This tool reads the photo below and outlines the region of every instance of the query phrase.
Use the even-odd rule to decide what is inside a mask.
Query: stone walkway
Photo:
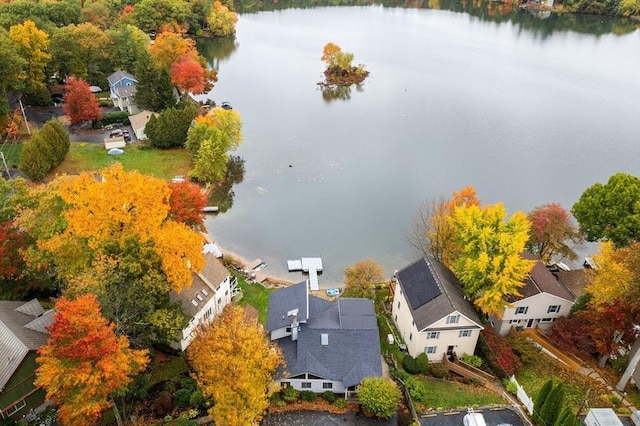
[[[604,380],[598,373],[598,372],[588,367],[583,367],[578,370],[578,372],[595,380],[605,385],[608,390],[617,398],[622,402],[622,404],[632,412],[636,411],[638,409],[620,393]]]

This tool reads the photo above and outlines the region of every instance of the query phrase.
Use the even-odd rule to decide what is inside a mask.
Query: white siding
[[[502,319],[492,318],[492,322],[497,333],[503,335],[507,335],[512,327],[533,328],[538,327],[543,329],[550,327],[554,320],[559,317],[568,315],[574,302],[546,293],[539,293],[539,294],[514,302],[511,308],[505,309]],[[559,306],[559,312],[549,312],[550,306]],[[527,312],[515,313],[526,309]]]
[[[450,315],[460,315],[457,323],[447,324],[447,316],[420,331],[416,328],[407,300],[401,290],[400,285],[396,283],[392,312],[393,319],[410,355],[416,357],[427,350],[427,348],[435,346],[435,353],[427,354],[431,362],[441,362],[449,347],[452,346],[458,357],[465,353],[473,355],[481,327],[457,311]],[[440,333],[437,338],[428,338],[431,331],[436,331]],[[471,335],[462,337],[459,333],[463,330],[469,330]]]
[[[343,385],[341,381],[336,381],[321,379],[283,379],[280,383],[289,383],[289,385],[300,391],[312,391],[316,393],[322,393],[326,391],[330,391],[334,393],[344,393],[346,390]],[[303,382],[312,384],[310,388],[303,388],[302,385]],[[324,383],[332,383],[332,388],[330,389],[324,387]]]
[[[210,300],[196,313],[187,326],[182,331],[182,337],[181,341],[171,345],[173,348],[179,348],[184,352],[195,336],[195,331],[199,325],[211,323],[216,316],[220,314],[223,310],[231,301],[231,293],[230,275],[216,288],[210,290],[214,293]]]

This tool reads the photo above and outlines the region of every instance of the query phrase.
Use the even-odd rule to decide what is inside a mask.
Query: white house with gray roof
[[[175,349],[185,350],[194,338],[196,330],[199,325],[211,323],[215,317],[221,313],[225,307],[229,304],[236,290],[237,284],[236,278],[232,277],[220,260],[211,253],[204,253],[205,264],[201,271],[193,274],[193,281],[191,287],[183,289],[180,293],[171,292],[170,299],[172,303],[180,303],[184,312],[190,319],[188,324],[180,333],[180,340],[174,342],[170,345]]]
[[[46,329],[53,321],[53,311],[45,311],[36,298],[28,302],[20,301],[0,301],[0,419],[10,418],[16,420],[21,418],[28,413],[30,409],[35,409],[45,402],[45,394],[44,390],[34,385],[37,350],[48,341],[49,334]]]
[[[276,342],[282,350],[286,366],[277,379],[283,385],[289,385],[299,390],[307,390],[319,393],[330,391],[347,395],[366,377],[382,377],[382,363],[378,328],[372,300],[367,299],[339,298],[335,303],[309,294],[307,281],[270,293],[268,307],[267,330],[270,334],[271,340]]]
[[[428,257],[417,260],[395,273],[396,282],[392,312],[393,319],[410,355],[416,357],[422,353],[427,354],[430,362],[441,362],[445,355],[449,356],[454,353],[460,356],[465,353],[470,354],[474,353],[479,334],[483,327],[471,303],[466,299],[453,273],[433,257]]]
[[[491,317],[490,320],[496,332],[502,335],[507,335],[512,328],[522,329],[531,328],[548,328],[559,317],[568,315],[574,303],[575,297],[543,264],[535,255],[525,251],[521,257],[530,260],[536,260],[535,264],[525,280],[523,286],[519,290],[520,296],[509,300],[511,306],[505,309],[501,318]]]

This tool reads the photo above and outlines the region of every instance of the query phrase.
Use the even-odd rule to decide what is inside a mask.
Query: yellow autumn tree
[[[418,208],[413,220],[412,227],[406,237],[409,243],[423,255],[431,254],[449,268],[451,268],[459,252],[452,227],[451,220],[455,208],[465,205],[480,205],[480,201],[477,197],[475,187],[467,186],[458,191],[454,191],[450,199],[442,197],[422,203]]]
[[[148,362],[147,351],[130,349],[127,336],[116,336],[113,325],[101,315],[100,307],[94,295],[82,295],[73,301],[62,297],[56,305],[53,324],[49,327],[50,337],[48,342],[38,350],[39,356],[35,384],[44,388],[48,399],[52,399],[58,407],[58,419],[64,425],[82,426],[96,424],[104,410],[112,406],[111,395],[131,382],[133,376],[144,370]]]
[[[75,276],[93,268],[102,248],[108,243],[117,243],[121,245],[133,236],[143,244],[152,243],[162,260],[162,268],[173,290],[178,292],[192,283],[191,271],[198,271],[205,265],[202,250],[203,237],[195,231],[169,219],[171,189],[167,183],[151,176],[143,175],[136,171],[126,172],[119,162],[97,173],[86,173],[72,177],[60,177],[45,187],[56,195],[41,195],[44,200],[54,197],[49,203],[43,203],[33,211],[25,212],[20,222],[26,229],[35,230],[40,252],[40,260],[45,259],[56,265],[59,274],[68,282]],[[41,234],[36,233],[41,226],[38,219],[46,216],[42,209],[51,204],[55,205],[59,210],[64,223],[52,230],[48,228]]]
[[[598,254],[593,256],[598,268],[590,271],[592,278],[585,290],[593,296],[593,305],[603,305],[615,302],[618,298],[634,301],[636,305],[640,305],[638,298],[640,294],[640,243],[635,243],[630,246],[617,249],[611,241],[601,242]]]
[[[451,222],[455,239],[460,250],[459,254],[453,265],[453,270],[462,285],[465,295],[486,314],[501,317],[505,307],[509,306],[510,297],[519,296],[519,288],[523,286],[523,281],[534,265],[534,261],[524,259],[521,255],[529,236],[530,224],[524,212],[516,212],[507,221],[505,208],[502,203],[481,207],[474,204],[455,207]]]
[[[193,376],[204,394],[212,398],[215,404],[208,410],[217,425],[255,425],[262,417],[264,410],[269,406],[268,397],[273,389],[273,372],[284,362],[277,347],[272,347],[257,319],[242,308],[234,305],[228,305],[220,315],[211,324],[200,329],[196,337],[187,349],[187,358],[194,372]]]

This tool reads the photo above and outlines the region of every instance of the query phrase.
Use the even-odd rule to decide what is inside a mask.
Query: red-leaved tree
[[[144,369],[148,362],[147,351],[130,349],[127,336],[116,336],[113,325],[102,316],[98,302],[93,294],[85,294],[72,301],[62,297],[56,304],[56,311],[53,324],[48,328],[50,337],[47,343],[39,349],[37,361],[40,366],[36,371],[35,385],[44,387],[47,399],[51,399],[59,406],[58,419],[64,425],[82,426],[95,424],[105,410],[113,405],[110,396],[115,392],[121,390],[132,381],[132,377]]]
[[[76,78],[75,76],[70,76],[67,80],[65,87],[66,93],[65,98],[66,102],[63,107],[65,112],[69,117],[72,124],[76,124],[88,121],[100,120],[102,117],[102,109],[99,105],[99,102],[95,95],[91,92],[89,84],[85,80]]]
[[[179,61],[174,63],[171,67],[171,73],[172,81],[182,92],[186,92],[194,94],[200,94],[205,92],[205,72],[202,65],[195,59],[191,57],[182,57]]]
[[[514,375],[522,368],[522,362],[514,352],[507,338],[496,334],[492,327],[487,327],[480,332],[479,342],[479,348],[487,361],[489,366],[499,377],[504,378]]]
[[[577,255],[574,250],[575,248],[583,243],[583,238],[577,226],[570,213],[559,204],[552,203],[536,207],[533,211],[528,214],[528,218],[531,223],[530,236],[526,246],[531,252],[538,255],[545,265],[561,259],[566,258],[572,260],[576,259]]]
[[[181,183],[170,183],[171,192],[169,202],[170,205],[169,218],[177,222],[181,222],[195,230],[205,231],[203,209],[206,204],[206,196],[198,185],[186,181]]]

